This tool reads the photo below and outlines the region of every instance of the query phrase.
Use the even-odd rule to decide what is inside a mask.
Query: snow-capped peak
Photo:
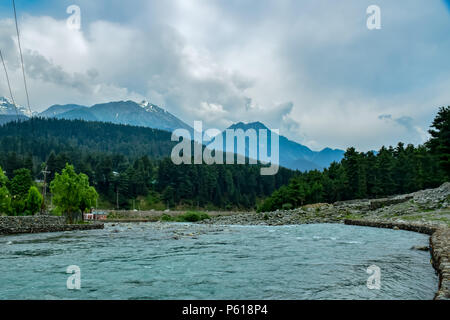
[[[149,106],[149,102],[145,100],[143,100],[140,104],[141,107],[146,108]]]
[[[19,114],[24,115],[28,117],[32,117],[35,113],[30,112],[28,109],[22,106],[17,104],[14,107],[14,105],[10,99],[6,97],[0,97],[0,114],[5,115],[12,115],[16,114],[16,107]]]
[[[11,104],[13,103],[8,99],[9,98],[4,97],[0,97],[0,105]]]
[[[158,111],[153,104],[149,103],[147,100],[143,100],[139,105],[148,112],[154,112]]]
[[[38,113],[36,112],[29,112],[31,111],[27,108],[21,106],[17,106],[19,111],[25,115],[29,117],[32,117]]]

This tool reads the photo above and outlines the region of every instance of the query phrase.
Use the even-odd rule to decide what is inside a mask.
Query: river
[[[407,231],[329,224],[282,226],[222,226],[170,223],[141,223],[137,224],[106,224],[105,229],[101,230],[7,236],[0,237],[0,299],[291,299],[432,299],[438,287],[438,278],[430,262],[430,252],[412,250],[411,246],[428,246],[428,236]],[[66,284],[68,277],[66,270],[71,264],[80,267],[81,290],[68,290]],[[380,267],[380,289],[368,289],[367,284],[367,268],[373,265]]]

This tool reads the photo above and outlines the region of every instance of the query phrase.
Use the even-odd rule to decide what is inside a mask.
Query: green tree
[[[98,194],[94,187],[90,186],[92,187],[87,188],[82,196],[82,198],[80,204],[80,209],[82,213],[85,213],[89,211],[96,203],[97,198],[98,200]]]
[[[11,209],[12,211],[11,204],[11,196],[8,190],[5,186],[4,186],[0,188],[0,214],[11,214]]]
[[[14,176],[10,182],[9,190],[14,198],[24,200],[27,196],[29,190],[33,184],[33,179],[30,170],[22,168],[14,171]]]
[[[56,172],[54,180],[50,183],[50,189],[53,195],[53,202],[59,211],[63,213],[67,216],[69,223],[73,223],[75,215],[81,212],[97,198],[97,192],[94,193],[89,184],[88,176],[82,173],[76,174],[73,166],[68,164],[67,164],[60,174]]]
[[[28,194],[29,189],[33,186],[33,181],[30,170],[22,168],[14,171],[14,177],[10,181],[8,187],[11,195],[11,199],[12,215],[21,215],[25,213],[26,201]]]
[[[32,186],[29,190],[28,195],[25,202],[25,208],[27,212],[28,213],[32,215],[36,214],[40,209],[42,205],[43,197],[35,186]]]
[[[1,166],[0,167],[0,188],[6,186],[7,186],[7,185],[9,181],[8,177],[5,175],[3,170]]]
[[[450,106],[440,108],[438,113],[434,120],[429,131],[432,137],[427,144],[430,149],[431,149],[432,153],[436,155],[439,161],[440,166],[449,180],[450,176]]]
[[[366,197],[367,193],[366,172],[364,162],[364,155],[359,153],[353,148],[348,148],[346,152],[342,161],[342,164],[345,170],[348,181],[347,192],[348,198],[362,198]]]
[[[376,185],[377,189],[381,191],[381,195],[392,195],[395,191],[395,182],[393,176],[393,169],[395,164],[391,149],[387,149],[383,146],[380,150],[377,156],[377,174],[379,178]]]

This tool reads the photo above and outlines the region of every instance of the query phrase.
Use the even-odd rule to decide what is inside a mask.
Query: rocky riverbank
[[[104,227],[103,223],[81,224],[66,224],[66,219],[63,217],[41,215],[37,216],[28,216],[6,217],[0,217],[0,235],[8,235],[28,233],[37,233],[56,232],[80,230],[84,230],[103,229]]]
[[[397,222],[401,223],[416,222],[430,227],[445,226],[450,227],[450,183],[445,183],[440,187],[435,189],[425,190],[409,194],[379,199],[367,199],[337,202],[333,204],[318,204],[308,205],[291,210],[278,210],[273,212],[257,213],[246,213],[224,216],[219,215],[203,222],[208,224],[241,225],[278,225],[324,223],[344,223],[345,219],[360,220],[365,220],[385,222]]]

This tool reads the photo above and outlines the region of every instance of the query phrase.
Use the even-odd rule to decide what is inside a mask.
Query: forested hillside
[[[260,166],[243,165],[227,166],[187,165],[175,166],[168,157],[174,145],[169,132],[146,128],[96,122],[92,122],[34,118],[28,121],[9,123],[0,127],[0,164],[8,177],[12,179],[15,170],[23,168],[29,169],[35,178],[43,180],[42,170],[47,166],[47,181],[52,181],[56,172],[61,172],[66,163],[73,164],[76,171],[87,174],[91,183],[101,196],[101,205],[129,209],[134,207],[163,209],[176,206],[195,207],[207,207],[227,209],[250,209],[255,207],[257,199],[269,196],[274,190],[287,183],[295,172],[282,168],[276,176],[260,176]]]

